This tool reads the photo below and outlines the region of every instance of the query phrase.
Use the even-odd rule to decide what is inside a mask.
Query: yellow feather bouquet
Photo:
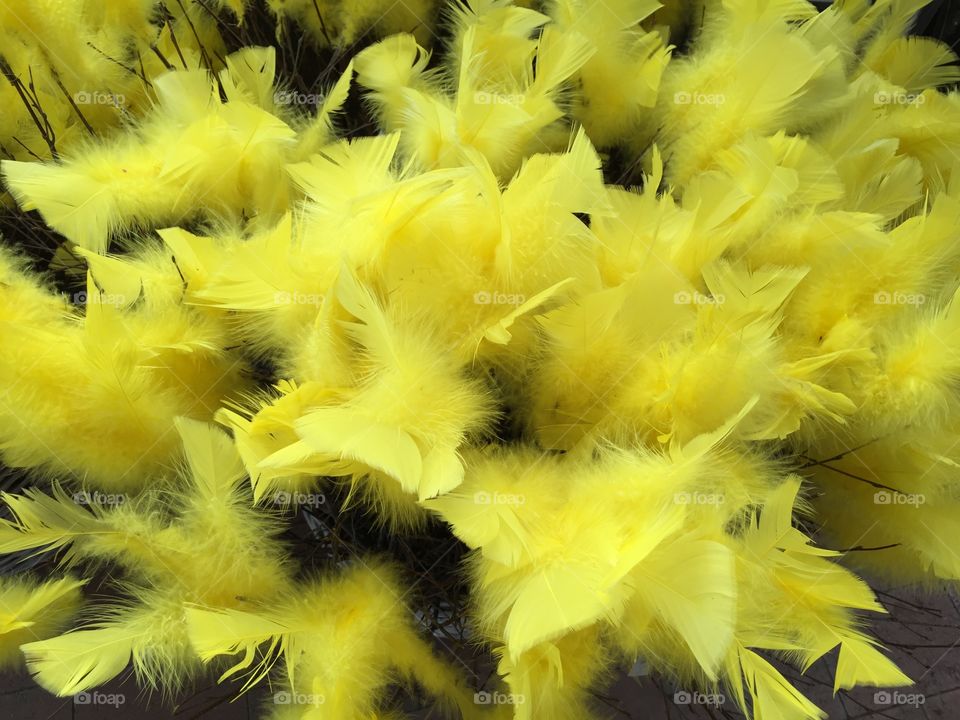
[[[728,700],[751,720],[815,720],[827,715],[784,674],[829,664],[834,690],[911,685],[868,626],[885,609],[864,577],[948,588],[960,581],[960,455],[954,439],[960,422],[960,67],[947,44],[908,33],[922,0],[844,0],[820,12],[805,0],[685,0],[378,2],[44,2],[0,7],[4,228],[0,257],[0,461],[25,482],[6,484],[0,521],[0,553],[33,563],[31,573],[0,574],[0,660],[59,697],[91,691],[130,669],[139,684],[168,700],[211,678],[237,695],[270,687],[261,716],[282,720],[401,719],[414,701],[447,717],[573,720],[607,717],[592,693],[640,661],[657,677]],[[452,636],[472,650],[469,664],[446,645]]]

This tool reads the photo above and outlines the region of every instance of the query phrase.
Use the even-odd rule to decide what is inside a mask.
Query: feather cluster
[[[957,426],[960,419],[960,103],[958,59],[944,43],[906,35],[919,1],[839,2],[820,12],[803,0],[644,0],[434,3],[233,1],[160,10],[152,3],[17,2],[0,8],[4,105],[16,109],[0,123],[3,185],[21,211],[36,210],[62,243],[46,274],[11,235],[0,255],[0,460],[47,483],[4,498],[0,553],[50,554],[71,576],[0,582],[0,662],[17,663],[17,646],[38,683],[59,696],[90,690],[132,666],[141,684],[171,695],[212,667],[240,693],[266,681],[281,694],[264,713],[275,720],[393,718],[389,687],[431,695],[451,717],[576,720],[600,716],[589,691],[641,658],[656,672],[708,692],[724,691],[753,720],[825,718],[774,663],[806,669],[837,650],[834,689],[911,684],[869,633],[869,613],[885,612],[857,570],[931,584],[960,582]],[[406,595],[422,579],[373,554],[318,570],[294,555],[283,533],[298,505],[320,493],[345,499],[343,517],[359,505],[375,529],[399,537],[426,529],[465,547],[472,639],[492,654],[502,704],[478,701],[459,667],[434,649]],[[337,66],[312,109],[297,106],[273,47],[234,47],[226,28],[248,28],[260,12],[281,41],[300,31]],[[81,587],[107,565],[114,599],[82,607]],[[128,101],[88,113],[70,93],[122,93]],[[380,127],[344,133],[344,114],[364,109]]]

